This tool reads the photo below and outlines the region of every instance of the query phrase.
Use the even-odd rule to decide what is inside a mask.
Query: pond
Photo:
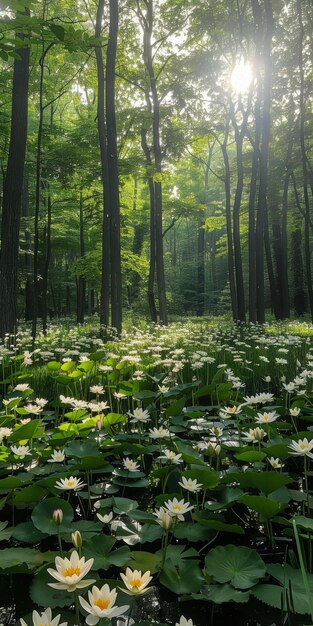
[[[240,623],[244,626],[312,625],[313,614],[312,497],[310,462],[313,457],[313,349],[310,338],[293,335],[268,335],[264,329],[231,327],[227,330],[177,325],[167,330],[157,328],[134,332],[108,345],[98,337],[78,337],[74,351],[71,341],[62,348],[58,338],[41,339],[40,347],[30,352],[24,337],[17,352],[2,349],[2,407],[0,411],[0,529],[1,623],[11,625],[22,618],[31,626],[31,611],[50,609],[71,626],[79,623],[124,624],[178,624],[182,614],[197,626]]]

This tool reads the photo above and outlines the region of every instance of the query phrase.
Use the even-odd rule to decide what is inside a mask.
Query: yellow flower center
[[[107,609],[110,603],[111,602],[107,599],[108,600],[104,600],[101,598],[99,598],[95,600],[94,599],[93,604],[101,609],[101,610],[106,609]]]
[[[271,418],[270,417],[268,414],[264,414],[263,416],[263,420],[266,421],[267,421]]]
[[[70,567],[65,570],[64,569],[63,576],[66,577],[70,577],[74,575],[75,575],[79,576],[81,573],[81,571],[79,567]]]
[[[173,506],[173,510],[180,511],[182,507],[181,506],[180,504],[177,504]]]
[[[307,448],[308,448],[307,444],[303,443],[301,443],[300,446],[301,449],[303,450]]]
[[[67,484],[70,488],[71,487],[75,485],[75,481],[73,481],[69,480],[68,482],[67,480]]]
[[[142,583],[141,579],[132,579],[134,580],[130,581],[130,586],[133,587],[137,587],[139,588],[142,584]]]

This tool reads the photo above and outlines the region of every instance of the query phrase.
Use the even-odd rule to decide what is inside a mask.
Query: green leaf
[[[263,460],[267,455],[263,452],[255,450],[252,450],[244,452],[237,454],[234,455],[237,460],[249,463],[259,462]]]
[[[166,410],[166,416],[176,416],[180,415],[181,412],[185,405],[186,398],[182,396],[182,398],[170,404],[168,408]]]
[[[116,540],[114,537],[106,535],[101,535],[92,538],[83,545],[83,553],[86,558],[93,558],[94,562],[92,568],[94,570],[102,569],[107,570],[112,564],[118,567],[122,567],[129,561],[130,555],[130,550],[128,546],[124,546],[120,548],[115,549]]]
[[[164,567],[160,575],[160,582],[166,587],[176,594],[197,593],[203,585],[204,580],[197,560],[183,560],[175,565],[170,560],[166,559]]]
[[[18,525],[13,529],[12,536],[19,541],[32,544],[39,543],[43,538],[48,536],[37,529],[36,529],[32,521],[24,522]]]
[[[34,509],[31,517],[34,525],[40,531],[49,535],[54,535],[58,534],[58,531],[64,532],[68,531],[71,527],[74,514],[73,510],[70,504],[60,498],[49,498],[37,505]],[[60,508],[63,512],[63,518],[62,523],[58,525],[53,519],[53,511]]]
[[[285,474],[272,471],[254,472],[256,471],[246,471],[248,472],[236,473],[229,473],[225,475],[221,481],[223,483],[233,483],[237,482],[243,489],[256,488],[263,492],[266,495],[278,489],[283,486],[293,482],[289,476]]]
[[[41,426],[43,421],[39,419],[33,419],[28,423],[23,425],[19,425],[15,427],[13,432],[8,439],[9,443],[14,443],[20,441],[27,441],[36,438],[40,436],[44,433],[44,429]]]
[[[36,569],[46,561],[51,559],[48,555],[47,558],[44,553],[40,553],[38,550],[31,548],[16,547],[7,548],[0,551],[0,570],[3,570],[7,573],[21,573]]]
[[[249,601],[250,591],[243,592],[236,589],[229,584],[216,584],[214,585],[205,586],[201,589],[200,594],[194,595],[192,596],[196,599],[202,600],[206,600],[215,604],[223,604],[228,602],[245,603]]]
[[[230,544],[226,546],[219,546],[211,550],[207,555],[205,559],[205,573],[209,576],[214,578],[217,582],[224,583],[230,582],[236,589],[247,589],[257,584],[260,578],[264,577],[265,573],[265,564],[261,558],[255,550],[242,546],[235,546]]]
[[[150,573],[153,574],[156,572],[161,561],[161,555],[149,552],[141,551],[138,552],[133,550],[130,554],[131,558],[126,564],[128,566],[133,569],[138,569],[144,572],[150,570]]]
[[[73,604],[73,598],[72,594],[62,590],[57,590],[50,587],[48,584],[55,581],[46,570],[43,570],[35,576],[30,589],[30,597],[35,604],[45,608],[51,607],[52,608],[70,606]]]
[[[262,515],[263,519],[269,519],[278,513],[282,508],[281,504],[267,498],[263,496],[243,495],[238,501],[244,504],[249,508],[253,510]]]

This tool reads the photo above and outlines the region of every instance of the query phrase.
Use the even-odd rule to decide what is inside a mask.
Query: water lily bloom
[[[188,620],[182,615],[179,622],[174,625],[177,626],[194,626],[193,623],[192,619],[188,619]]]
[[[123,459],[123,463],[124,469],[125,469],[131,472],[134,471],[138,471],[140,467],[140,464],[137,463],[127,457],[126,459]]]
[[[278,414],[274,411],[275,412],[270,412],[258,413],[258,417],[255,420],[255,422],[260,424],[263,423],[270,423],[276,421],[279,416],[279,414]]]
[[[259,442],[266,436],[266,432],[261,428],[257,427],[253,429],[249,429],[249,432],[245,432],[243,433],[246,437],[247,440],[255,442],[257,441]]]
[[[141,423],[146,423],[151,420],[150,419],[150,415],[148,411],[139,407],[134,409],[133,413],[129,412],[128,415],[133,418],[129,421],[132,423],[140,422]]]
[[[232,415],[236,415],[240,413],[241,413],[241,407],[239,406],[232,406],[234,407],[227,406],[220,410],[220,413],[221,417],[229,417]]]
[[[81,605],[89,614],[86,619],[86,623],[90,626],[93,626],[98,623],[101,618],[111,618],[119,616],[125,613],[129,608],[128,604],[120,607],[115,605],[117,595],[116,588],[110,590],[109,585],[105,583],[100,590],[97,586],[93,586],[91,592],[89,589],[88,594],[89,604],[83,597],[79,596],[79,600]]]
[[[194,493],[198,492],[202,489],[203,485],[200,483],[198,483],[196,479],[192,480],[191,478],[187,479],[183,476],[182,478],[182,482],[178,482],[179,485],[185,489],[189,491]]]
[[[16,446],[12,445],[11,448],[11,449],[13,453],[14,454],[22,459],[24,459],[26,455],[31,455],[31,450],[30,452],[29,446],[25,446],[21,445],[22,446]]]
[[[76,548],[80,548],[81,547],[83,542],[81,534],[79,530],[75,530],[71,535],[72,542],[73,544]]]
[[[13,391],[19,391],[23,392],[30,389],[29,384],[25,383],[26,384],[19,384],[14,387]]]
[[[250,405],[254,405],[254,404],[270,402],[274,399],[274,394],[270,393],[259,393],[261,394],[257,394],[254,396],[248,396],[244,397],[245,404]]]
[[[11,428],[7,427],[1,427],[0,430],[0,443],[1,443],[3,439],[11,435],[13,431]]]
[[[52,516],[55,523],[57,524],[61,524],[63,520],[63,510],[61,509],[55,509],[53,512]]]
[[[100,521],[105,524],[109,524],[112,521],[113,517],[113,512],[109,512],[111,513],[102,516],[101,514],[97,513],[97,516]]]
[[[145,572],[142,576],[141,571],[135,570],[133,571],[128,567],[125,574],[121,573],[120,575],[127,589],[119,588],[124,592],[131,595],[136,594],[144,594],[151,588],[147,586],[152,579],[152,576],[150,576],[150,571]]]
[[[105,393],[104,389],[102,385],[94,385],[89,388],[91,393],[94,393],[98,395],[100,394],[104,394]]]
[[[291,416],[296,417],[300,414],[301,409],[298,407],[293,407],[295,408],[290,408],[289,411]]]
[[[165,506],[168,511],[172,516],[176,516],[180,521],[184,521],[184,516],[185,514],[193,509],[193,505],[189,505],[189,503],[184,501],[183,499],[179,501],[178,502],[177,498],[173,498],[173,500],[169,500],[165,502]]]
[[[175,521],[173,517],[164,507],[160,507],[159,509],[155,509],[155,512],[152,514],[156,516],[156,522],[163,528],[167,530],[171,528],[173,525]]]
[[[58,462],[63,462],[65,459],[65,454],[63,451],[59,450],[54,450],[51,457],[51,458],[47,461],[51,463]]]
[[[24,407],[28,414],[39,414],[43,411],[43,407],[39,405],[30,403]]]
[[[63,490],[74,490],[76,491],[80,489],[86,484],[80,481],[82,480],[72,476],[68,478],[61,479],[55,483],[55,488]]]
[[[269,457],[268,460],[270,464],[274,469],[278,469],[283,467],[283,464],[279,458]]]
[[[168,449],[166,449],[162,452],[165,454],[159,456],[158,459],[165,459],[169,461],[174,464],[178,464],[183,462],[182,458],[182,454],[177,454],[173,451]]]
[[[161,438],[172,437],[173,436],[168,429],[161,426],[161,427],[158,428],[154,427],[153,429],[149,429],[149,434],[150,438],[155,439]]]
[[[79,558],[77,551],[73,551],[70,557],[70,559],[57,556],[55,559],[56,570],[49,568],[47,570],[50,575],[58,581],[57,583],[48,583],[48,585],[55,589],[67,590],[68,592],[72,592],[78,589],[84,588],[95,582],[95,579],[87,579],[83,580],[86,575],[89,571],[94,563],[94,559],[92,558],[85,562],[85,557]]]
[[[287,447],[291,450],[291,454],[296,455],[307,456],[312,459],[313,459],[313,454],[311,451],[313,448],[313,439],[309,442],[307,438],[302,439],[304,440],[299,439],[298,441],[294,441],[293,439],[292,443]]]
[[[37,611],[33,611],[32,618],[33,626],[67,626],[67,622],[59,624],[61,616],[60,614],[52,619],[52,613],[51,608],[47,608],[41,615]],[[27,626],[27,623],[22,619],[20,619],[21,626]]]

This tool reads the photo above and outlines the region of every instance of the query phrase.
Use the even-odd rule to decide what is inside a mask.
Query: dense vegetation
[[[169,314],[201,314],[231,311],[234,319],[264,322],[265,309],[271,309],[278,319],[313,311],[311,266],[312,196],[312,38],[313,9],[310,0],[233,0],[229,2],[193,0],[151,0],[79,1],[16,0],[2,3],[0,54],[1,108],[1,134],[2,220],[0,278],[1,315],[0,334],[13,331],[18,317],[33,321],[33,336],[40,317],[45,331],[47,318],[75,314],[81,323],[86,313],[99,313],[102,323],[121,328],[122,306],[166,323]]]
[[[233,605],[231,616],[243,624],[311,624],[313,617],[312,527],[312,506],[310,461],[313,457],[312,378],[313,351],[311,326],[298,325],[242,328],[208,321],[132,330],[119,340],[103,343],[96,328],[67,329],[56,326],[31,349],[32,337],[28,332],[19,332],[17,348],[4,347],[1,353],[3,377],[1,383],[4,396],[1,413],[0,482],[2,518],[0,533],[0,571],[5,586],[13,573],[15,596],[9,600],[10,624],[23,615],[31,625],[30,608],[46,610],[41,618],[33,614],[33,624],[51,624],[50,609],[69,624],[89,623],[116,624],[196,626],[225,623],[225,612],[218,622],[221,606]],[[266,604],[272,611],[267,617]],[[208,606],[212,615],[208,623]]]

